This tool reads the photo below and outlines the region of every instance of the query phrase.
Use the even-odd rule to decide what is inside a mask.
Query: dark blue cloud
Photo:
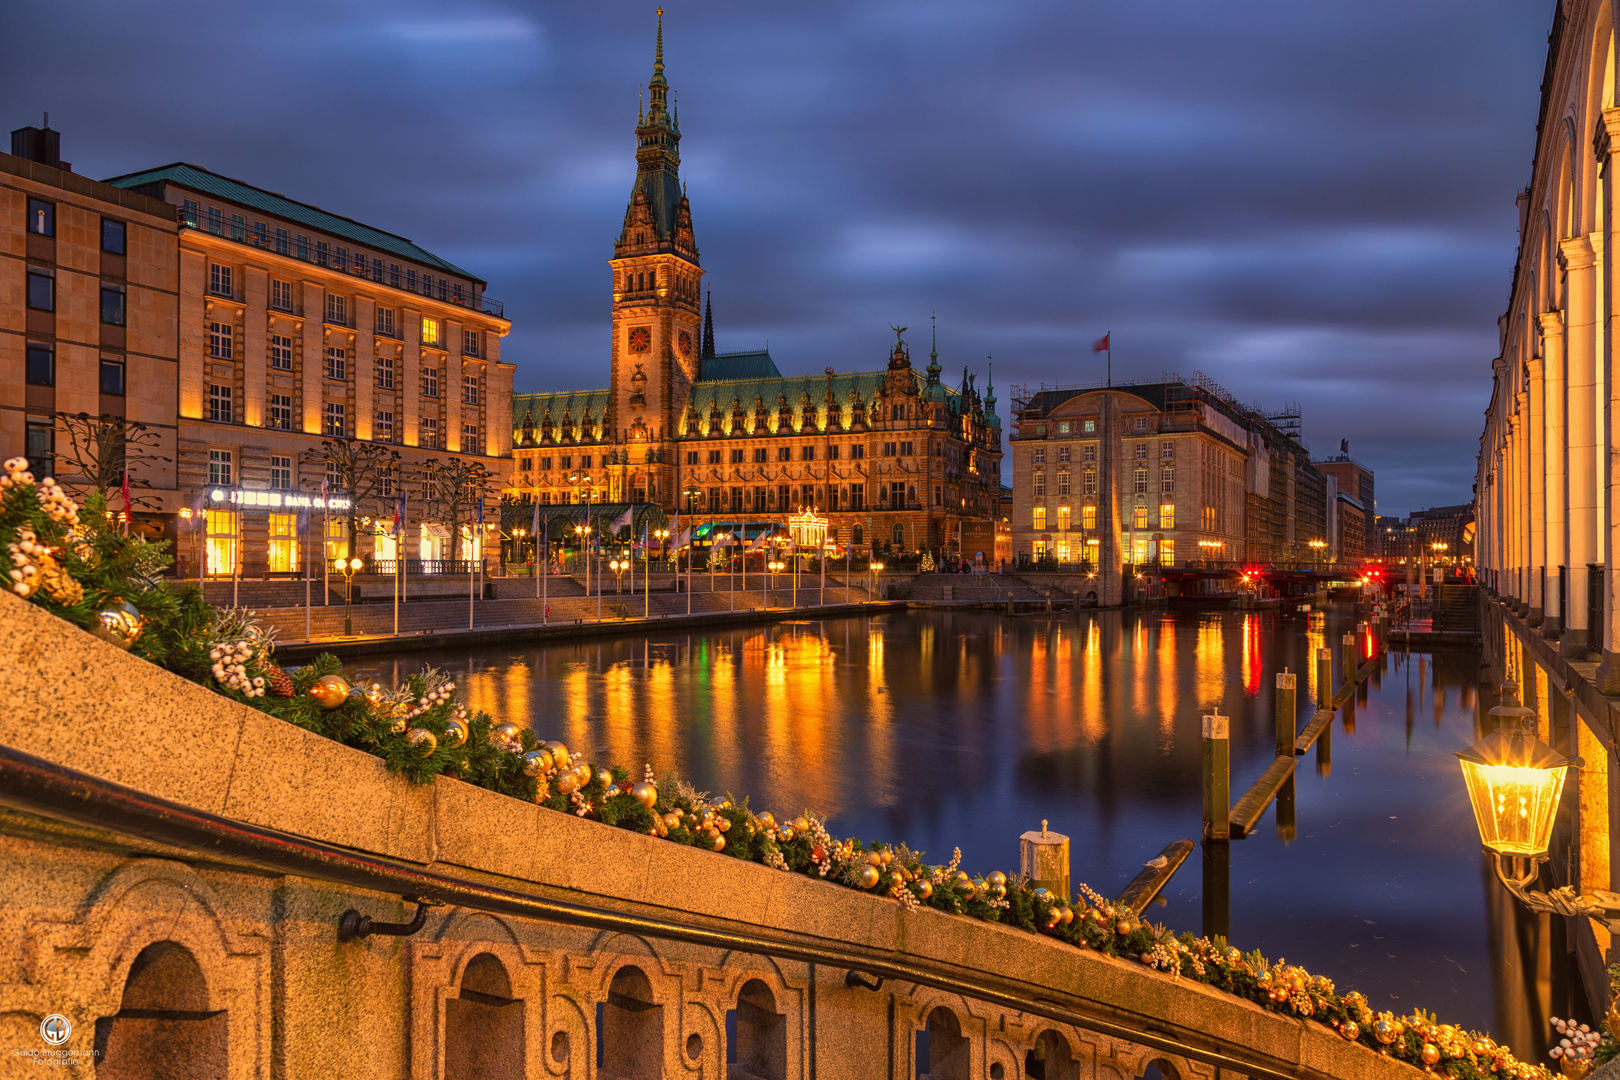
[[[997,386],[1084,381],[1099,374],[1088,342],[1112,329],[1118,376],[1202,369],[1244,400],[1304,405],[1306,437],[1323,450],[1343,439],[1378,472],[1381,510],[1465,500],[1516,240],[1513,195],[1527,180],[1547,24],[1547,6],[1377,0],[1351,5],[1173,0],[1158,5],[965,0],[767,5],[700,0],[668,8],[665,50],[683,121],[685,173],[724,348],[769,343],[787,371],[881,364],[889,322],[921,326],[939,311],[942,357],[952,371],[996,353]],[[405,234],[486,277],[517,325],[505,348],[523,389],[598,383],[606,376],[608,259],[631,182],[634,108],[651,68],[652,5],[494,2],[213,5],[188,0],[143,8],[85,0],[12,13],[0,88],[18,126],[49,109],[80,172],[103,176],[183,158]]]

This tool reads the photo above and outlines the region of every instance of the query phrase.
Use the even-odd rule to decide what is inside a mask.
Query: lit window
[[[1133,514],[1132,527],[1136,529],[1147,529],[1149,522],[1149,511],[1147,505],[1138,505],[1133,508]]]
[[[1034,530],[1039,531],[1046,529],[1046,509],[1042,507],[1035,507],[1032,511],[1032,526]]]
[[[42,236],[54,236],[55,224],[55,205],[45,201],[34,199],[28,199],[28,231]]]
[[[205,511],[207,573],[215,575],[230,575],[236,571],[239,540],[240,520],[237,512],[211,509]]]
[[[421,343],[424,345],[437,346],[441,344],[441,325],[439,320],[427,317],[423,317],[421,321]]]
[[[1093,420],[1087,420],[1083,422],[1083,433],[1094,433],[1096,429],[1096,422]]]
[[[1059,434],[1069,434],[1071,425],[1069,421],[1062,421],[1057,425]]]
[[[1057,508],[1056,516],[1057,520],[1057,529],[1064,532],[1069,531],[1071,524],[1071,508],[1066,506],[1061,506]]]
[[[1083,530],[1094,530],[1096,527],[1096,507],[1093,505],[1083,506],[1081,516]]]
[[[290,573],[299,570],[299,558],[296,514],[281,514],[273,513],[268,515],[269,559],[269,570],[274,573]]]
[[[1159,561],[1162,566],[1169,567],[1173,566],[1175,562],[1175,541],[1170,538],[1159,539],[1158,546]]]
[[[1165,503],[1160,506],[1159,521],[1159,527],[1162,529],[1171,529],[1175,527],[1175,504],[1171,503]]]

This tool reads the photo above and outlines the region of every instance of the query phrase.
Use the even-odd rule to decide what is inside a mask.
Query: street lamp
[[[884,565],[880,562],[873,560],[869,560],[869,598],[876,600],[875,587],[875,576],[884,569]]]
[[[658,541],[661,558],[667,558],[667,540],[670,535],[670,529],[661,527],[652,531],[652,537]]]
[[[334,569],[338,570],[343,575],[345,582],[345,623],[344,636],[352,636],[352,579],[355,573],[361,569],[363,562],[358,556],[351,558],[340,558],[333,560]]]
[[[1539,875],[1539,865],[1546,860],[1554,818],[1568,768],[1581,768],[1582,759],[1562,756],[1538,738],[1535,711],[1516,703],[1518,686],[1510,682],[1503,687],[1503,697],[1513,703],[1495,706],[1488,714],[1496,720],[1496,729],[1457,755],[1483,846],[1491,855],[1497,876],[1509,893],[1533,911],[1567,916],[1583,915],[1605,924],[1611,933],[1620,932],[1620,896],[1612,893],[1578,894],[1565,885],[1548,892],[1528,888]]]
[[[1313,539],[1308,542],[1308,546],[1313,549],[1313,564],[1320,564],[1323,550],[1326,546],[1325,540],[1321,539]]]
[[[609,560],[609,569],[616,574],[616,594],[622,594],[622,586],[623,574],[630,569],[631,564],[628,556],[623,557],[615,556]]]

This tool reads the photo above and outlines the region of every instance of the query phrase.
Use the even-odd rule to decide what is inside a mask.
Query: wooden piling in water
[[[1276,675],[1274,718],[1276,741],[1276,752],[1278,756],[1293,756],[1297,721],[1296,688],[1296,676],[1286,670]]]
[[[1170,843],[1155,859],[1150,860],[1114,901],[1115,905],[1128,907],[1137,914],[1141,914],[1181,866],[1194,847],[1192,840],[1184,839]]]
[[[1208,842],[1225,844],[1230,840],[1229,718],[1217,713],[1203,716],[1204,839]]]

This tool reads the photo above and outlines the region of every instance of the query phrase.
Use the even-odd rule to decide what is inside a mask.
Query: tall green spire
[[[637,176],[626,218],[626,230],[621,239],[628,235],[638,203],[649,213],[653,236],[660,242],[668,241],[675,231],[682,201],[679,178],[679,151],[680,133],[669,109],[670,88],[664,73],[662,30],[663,9],[659,7],[653,74],[648,84],[645,114],[638,108],[636,139]]]

